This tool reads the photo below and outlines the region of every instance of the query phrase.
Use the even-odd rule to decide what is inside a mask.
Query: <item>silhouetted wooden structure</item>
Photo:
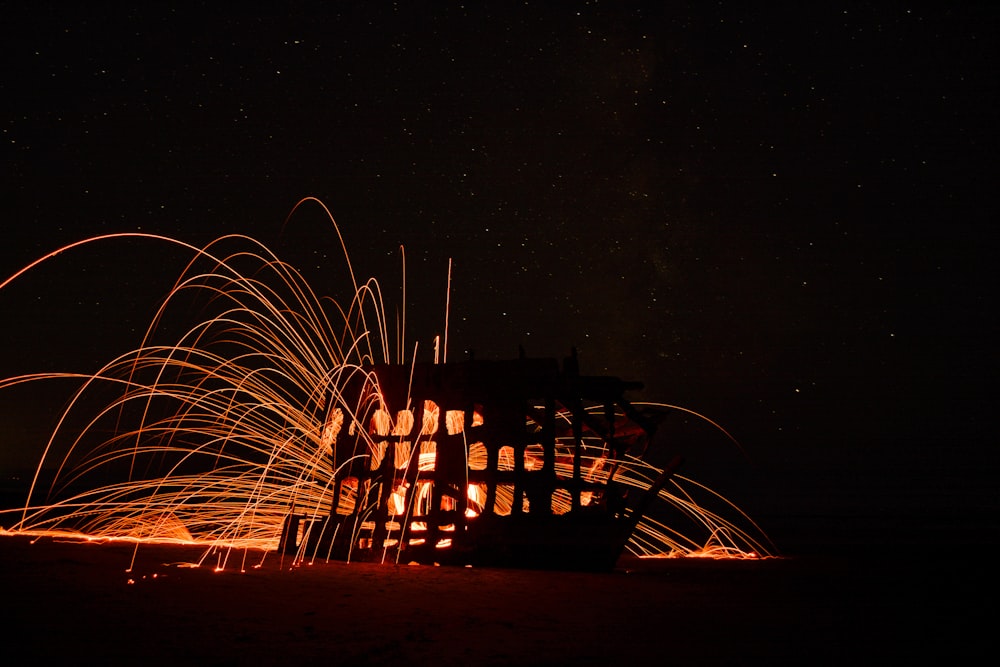
[[[507,361],[467,361],[443,364],[375,365],[357,376],[341,394],[341,403],[353,417],[340,427],[330,448],[334,473],[330,513],[320,516],[291,512],[285,523],[280,549],[287,553],[320,558],[608,571],[613,568],[643,511],[670,477],[671,468],[645,492],[629,494],[615,482],[616,461],[631,449],[640,453],[652,437],[652,429],[625,398],[625,392],[642,386],[612,377],[580,376],[574,353],[560,368],[557,360],[521,358]]]

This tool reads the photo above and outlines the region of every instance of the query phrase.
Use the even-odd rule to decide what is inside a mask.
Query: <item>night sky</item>
[[[512,358],[522,345],[529,356],[565,356],[575,345],[583,373],[616,375],[646,383],[632,399],[676,402],[724,423],[750,456],[696,429],[686,453],[690,475],[714,485],[782,531],[784,517],[806,518],[823,531],[845,523],[891,524],[908,540],[917,520],[997,529],[995,399],[997,316],[990,270],[995,262],[998,11],[989,4],[831,3],[746,7],[741,3],[451,3],[429,11],[420,3],[294,4],[268,11],[194,2],[97,11],[85,3],[5,3],[0,31],[2,166],[0,279],[60,245],[98,234],[142,230],[201,245],[228,232],[253,235],[302,268],[318,291],[345,297],[344,265],[335,234],[313,205],[282,226],[298,199],[315,195],[328,205],[339,224],[358,274],[378,277],[392,305],[399,304],[400,244],[406,250],[409,335],[428,356],[433,336],[443,332],[448,259],[453,262],[448,358]],[[149,243],[119,242],[65,255],[0,292],[0,376],[43,370],[90,371],[134,346],[185,256]],[[11,469],[34,464],[44,435],[71,385],[0,393],[0,464]]]

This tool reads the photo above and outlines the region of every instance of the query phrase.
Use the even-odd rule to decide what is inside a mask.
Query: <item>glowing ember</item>
[[[635,555],[736,557],[767,555],[766,539],[744,514],[729,504],[734,520],[708,510],[693,498],[721,498],[689,479],[656,468],[630,452],[643,452],[651,437],[644,415],[676,406],[627,403],[622,395],[629,386],[613,378],[587,378],[547,360],[421,364],[392,361],[384,307],[375,279],[359,286],[347,261],[353,295],[346,305],[316,295],[300,274],[251,238],[230,235],[199,249],[169,238],[140,234],[121,234],[90,239],[56,250],[0,284],[0,289],[40,263],[77,246],[124,237],[141,237],[188,248],[193,254],[136,349],[112,360],[94,374],[50,373],[16,376],[0,381],[0,388],[55,378],[75,378],[80,382],[47,445],[27,501],[12,531],[72,533],[95,537],[204,544],[216,554],[216,568],[226,567],[230,549],[281,550],[297,563],[329,558],[461,563],[536,564],[509,555],[519,547],[549,550],[545,567],[612,566],[622,546]],[[674,507],[698,529],[691,536],[655,520],[653,501]],[[184,322],[193,302],[203,316],[190,327],[164,340],[165,323]],[[43,469],[59,471],[48,489],[40,484]],[[585,551],[607,550],[591,562]]]

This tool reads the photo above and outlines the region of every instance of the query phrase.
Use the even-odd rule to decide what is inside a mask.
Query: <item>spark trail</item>
[[[323,206],[343,248],[351,298],[345,302],[316,294],[301,274],[253,238],[232,234],[200,248],[165,236],[131,233],[104,235],[67,245],[31,263],[0,284],[0,290],[43,263],[87,245],[133,239],[179,246],[191,256],[151,321],[139,345],[91,373],[35,373],[0,379],[0,390],[26,383],[72,380],[77,386],[46,444],[24,508],[0,514],[12,532],[74,534],[93,537],[192,542],[214,549],[276,549],[290,512],[319,517],[344,500],[344,462],[374,462],[380,455],[380,436],[364,426],[388,412],[372,367],[400,354],[402,342],[390,352],[389,326],[379,284],[372,278],[359,285],[335,220],[318,200],[306,199]],[[768,556],[768,540],[745,514],[715,493],[689,479],[677,475],[656,496],[689,520],[692,531],[660,523],[652,512],[637,524],[626,548],[636,555]],[[611,459],[606,444],[596,441],[579,463],[597,479],[609,479],[633,489],[648,489],[662,471],[632,455]],[[398,514],[407,517],[428,501],[417,493],[398,493]],[[469,484],[468,514],[473,520],[482,505],[476,485]],[[571,498],[553,497],[552,511],[557,514],[571,510]],[[501,509],[514,503],[509,489],[500,487],[495,503]],[[418,468],[433,467],[433,451],[422,453]],[[556,475],[571,475],[564,457],[556,463]],[[42,485],[43,471],[55,469],[54,481]],[[477,452],[471,445],[467,449],[470,469]],[[386,553],[403,543],[386,540]],[[530,446],[523,465],[533,465]],[[300,560],[323,555],[299,553]],[[360,502],[356,488],[350,502]]]

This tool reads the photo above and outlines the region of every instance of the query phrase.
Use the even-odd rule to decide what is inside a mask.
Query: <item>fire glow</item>
[[[690,531],[657,521],[655,511],[637,515],[623,539],[627,552],[642,556],[758,557],[768,555],[767,539],[742,511],[699,483],[643,461],[625,441],[646,436],[627,424],[641,416],[627,403],[532,405],[518,427],[528,435],[506,443],[478,436],[497,426],[486,405],[446,406],[414,393],[415,372],[436,373],[434,366],[404,360],[405,316],[393,346],[380,288],[373,278],[359,285],[344,248],[346,270],[353,292],[346,304],[315,294],[301,274],[249,236],[226,236],[200,248],[166,237],[144,234],[115,234],[74,243],[33,262],[0,285],[1,289],[41,263],[81,245],[131,238],[178,245],[190,251],[191,258],[150,323],[141,344],[92,373],[40,373],[0,379],[0,388],[59,378],[77,380],[78,386],[47,443],[26,503],[11,532],[80,534],[94,538],[196,543],[217,554],[239,549],[289,553],[294,564],[330,558],[407,562],[416,553],[422,561],[463,562],[457,549],[478,525],[541,513],[548,517],[584,516],[617,500],[611,489],[634,495],[646,494],[688,520]],[[586,378],[522,360],[510,367],[577,386]],[[164,340],[165,323],[187,322],[194,303],[202,314],[194,324]],[[388,370],[410,376],[402,391],[387,392]],[[677,406],[641,404],[642,412],[680,410],[704,418]],[[530,480],[543,475],[550,485],[532,497]],[[55,468],[56,478],[42,489],[42,472]]]

